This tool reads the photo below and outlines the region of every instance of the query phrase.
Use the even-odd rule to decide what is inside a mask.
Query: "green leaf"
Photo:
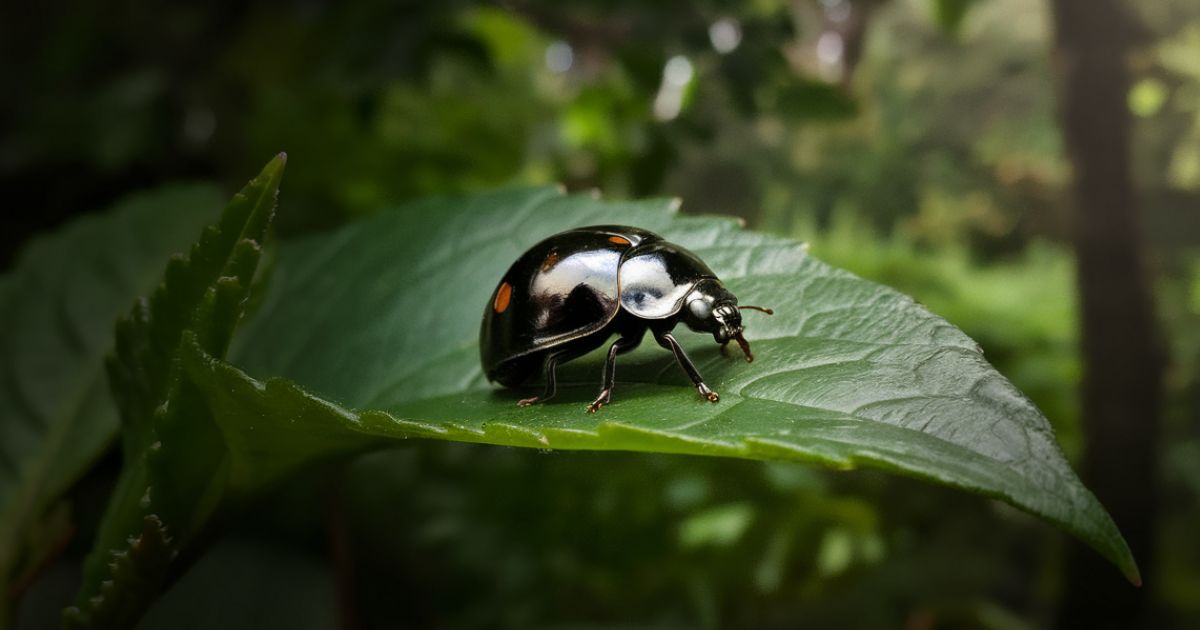
[[[55,501],[81,476],[117,434],[117,415],[104,380],[103,357],[112,349],[112,325],[129,303],[152,287],[164,258],[184,248],[202,224],[212,220],[220,206],[219,193],[212,186],[175,186],[131,197],[108,211],[75,221],[59,232],[30,243],[11,272],[0,278],[0,524],[0,620],[6,619],[10,581],[35,568],[63,538],[43,535],[51,523],[59,534],[67,532],[64,510],[47,516]]]
[[[931,0],[931,7],[934,19],[938,26],[948,33],[957,34],[968,12],[979,0]]]
[[[546,190],[527,190],[417,203],[282,248],[259,313],[247,323],[232,354],[241,370],[211,356],[198,341],[185,343],[184,368],[206,399],[228,447],[228,493],[243,497],[311,462],[415,437],[540,448],[648,451],[805,461],[841,469],[869,466],[936,482],[1002,500],[1042,517],[1085,540],[1137,582],[1137,567],[1112,520],[1067,464],[1042,413],[985,361],[978,347],[960,331],[901,294],[822,264],[796,242],[741,230],[729,219],[674,217],[670,202],[613,203]],[[527,246],[559,230],[594,223],[628,223],[654,230],[702,256],[744,303],[773,306],[777,315],[748,320],[747,329],[758,359],[752,364],[721,355],[708,336],[679,333],[694,361],[722,398],[718,405],[703,402],[667,353],[648,344],[619,361],[614,403],[593,415],[583,411],[599,387],[600,366],[597,354],[562,367],[560,396],[548,404],[519,409],[514,403],[521,392],[499,390],[486,383],[479,366],[477,339],[480,316],[503,271]]]
[[[819,80],[796,77],[789,75],[788,80],[778,88],[775,94],[774,108],[782,114],[798,120],[845,120],[857,116],[859,109],[858,104],[842,87]]]
[[[161,283],[150,297],[137,301],[130,315],[117,323],[115,352],[108,361],[109,378],[121,414],[124,467],[106,512],[95,545],[84,566],[84,580],[75,606],[67,610],[64,623],[69,627],[130,627],[190,556],[186,555],[216,506],[205,491],[220,472],[223,447],[206,407],[191,384],[184,380],[177,354],[183,340],[212,356],[223,356],[245,303],[271,220],[286,156],[280,154],[227,205],[218,223],[206,228],[186,256],[172,257]]]

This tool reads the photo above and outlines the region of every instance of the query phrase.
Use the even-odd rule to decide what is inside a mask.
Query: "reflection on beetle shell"
[[[678,312],[682,301],[701,278],[715,277],[705,264],[688,251],[663,241],[657,241],[638,248],[635,254],[621,263],[619,280],[621,304],[628,311],[642,318],[653,319],[666,318]]]
[[[621,252],[611,249],[601,249],[575,252],[563,257],[551,254],[557,260],[549,269],[544,265],[532,278],[529,295],[534,306],[533,331],[536,339],[542,340],[573,331],[580,317],[602,317],[610,310],[609,306],[616,302],[615,288],[611,281],[612,269],[618,266]],[[610,286],[612,292],[606,291]]]

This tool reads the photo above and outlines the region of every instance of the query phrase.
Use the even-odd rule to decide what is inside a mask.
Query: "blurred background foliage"
[[[8,268],[24,240],[136,190],[180,180],[215,180],[231,190],[280,148],[291,156],[279,220],[281,237],[329,227],[414,197],[551,181],[613,197],[678,196],[685,212],[735,214],[755,228],[805,239],[818,257],[911,294],[979,340],[991,361],[1047,413],[1069,457],[1081,456],[1079,327],[1067,204],[1070,175],[1057,118],[1050,7],[1041,0],[776,0],[689,3],[512,1],[503,3],[356,1],[112,3],[63,0],[45,5],[0,7],[0,127],[0,189],[6,201],[3,264]],[[421,444],[297,480],[256,508],[146,619],[144,627],[598,627],[1037,627],[1050,624],[1063,583],[1062,534],[1010,508],[952,491],[873,473],[828,473],[790,465],[612,453],[559,454],[452,444]],[[1190,0],[1129,4],[1141,25],[1127,105],[1134,118],[1134,176],[1156,308],[1169,355],[1158,473],[1162,481],[1155,570],[1146,579],[1154,624],[1200,627],[1200,194],[1200,5]],[[114,454],[71,493],[78,532],[65,555],[27,591],[19,616],[24,627],[44,627],[71,593],[117,462]]]

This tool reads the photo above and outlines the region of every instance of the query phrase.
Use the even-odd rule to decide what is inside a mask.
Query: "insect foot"
[[[601,393],[593,402],[586,407],[588,413],[596,413],[602,406],[611,402],[611,390],[605,388]]]

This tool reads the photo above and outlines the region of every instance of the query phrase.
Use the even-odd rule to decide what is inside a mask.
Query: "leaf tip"
[[[1138,588],[1142,587],[1143,583],[1139,568],[1134,560],[1130,558],[1129,562],[1126,566],[1122,567],[1123,572],[1128,581],[1134,586]]]
[[[286,165],[288,157],[286,152],[279,152],[263,169],[256,180],[268,182],[273,187],[278,187],[278,181],[281,177]]]
[[[1118,548],[1114,549],[1101,551],[1101,554],[1108,558],[1122,574],[1131,585],[1138,588],[1143,586],[1142,576],[1136,560],[1122,538],[1117,544]]]
[[[1118,568],[1129,583],[1133,586],[1139,588],[1143,587],[1143,582],[1139,567],[1135,558],[1132,552],[1123,538],[1119,538],[1116,549],[1100,552],[1105,556]]]

